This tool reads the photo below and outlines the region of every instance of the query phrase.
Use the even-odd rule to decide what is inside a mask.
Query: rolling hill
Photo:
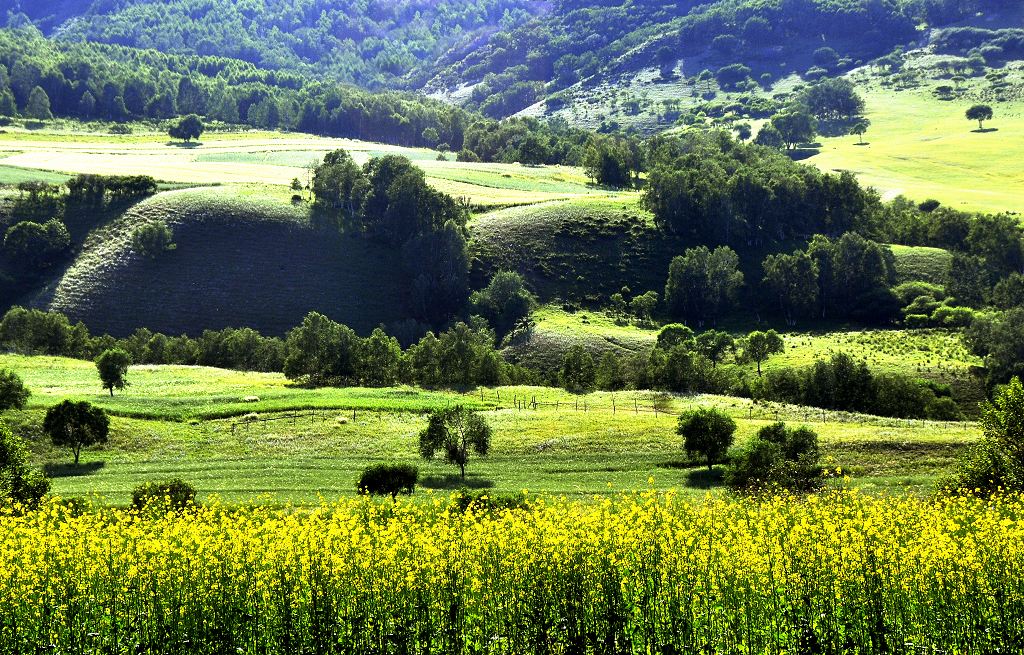
[[[133,207],[122,217],[91,236],[73,264],[48,291],[38,298],[37,304],[85,322],[93,331],[125,336],[140,326],[170,334],[199,334],[205,329],[248,326],[267,334],[279,335],[298,324],[306,313],[317,310],[364,333],[381,324],[405,319],[405,288],[402,273],[393,266],[395,253],[362,239],[342,236],[311,226],[307,209],[291,206],[284,197],[269,196],[265,188],[241,189],[227,187],[194,189],[162,193]],[[132,234],[139,225],[163,220],[173,231],[175,248],[151,258],[132,250]]]

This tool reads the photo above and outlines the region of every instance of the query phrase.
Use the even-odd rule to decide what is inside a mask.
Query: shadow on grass
[[[697,489],[709,489],[722,486],[724,485],[724,467],[718,466],[709,471],[706,467],[693,470],[687,474],[685,483],[687,487]]]
[[[105,462],[90,462],[77,465],[62,463],[46,463],[43,467],[45,473],[48,477],[55,478],[60,478],[86,476],[96,473],[105,466]]]
[[[437,489],[457,489],[465,487],[472,489],[486,489],[494,487],[494,481],[479,476],[469,475],[464,479],[457,474],[448,474],[446,475],[433,475],[424,477],[419,481],[419,485],[426,488]]]
[[[999,128],[995,128],[989,127],[991,128],[976,129],[971,131],[974,133],[988,133],[995,132],[999,131]]]
[[[787,152],[791,159],[795,161],[800,161],[814,156],[820,153],[819,149],[812,147],[799,147]]]
[[[859,147],[863,147],[871,145],[871,143],[869,142],[859,142],[852,145]]]
[[[194,142],[168,141],[166,145],[181,148],[188,149],[192,149],[200,147],[204,144],[198,141]]]

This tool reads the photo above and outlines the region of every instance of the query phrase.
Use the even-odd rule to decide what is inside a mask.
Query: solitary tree
[[[656,57],[660,70],[661,77],[667,80],[675,77],[674,68],[677,60],[677,56],[673,49],[668,46],[662,46],[656,53]]]
[[[816,134],[817,124],[813,116],[802,110],[793,109],[776,115],[771,118],[771,124],[781,135],[788,149],[792,149],[795,145],[812,140]]]
[[[158,221],[153,223],[146,223],[135,230],[132,235],[132,246],[134,250],[151,258],[154,258],[173,247],[173,233],[170,227],[163,221]]]
[[[756,362],[758,375],[761,376],[761,365],[770,355],[784,352],[784,341],[773,329],[766,332],[756,331],[749,334],[744,342],[743,353],[745,359]]]
[[[65,400],[49,409],[45,417],[43,426],[44,430],[50,437],[53,445],[70,447],[73,451],[75,466],[79,463],[80,452],[83,447],[108,442],[109,420],[104,410],[84,401],[77,402]]]
[[[703,408],[685,413],[679,419],[677,433],[684,437],[684,447],[687,452],[705,458],[709,471],[717,463],[721,461],[733,443],[736,424],[732,418],[723,412],[712,408]]]
[[[980,131],[984,129],[984,121],[992,119],[994,114],[992,107],[988,105],[978,104],[969,108],[966,112],[967,119],[978,122]]]
[[[465,480],[465,469],[472,451],[481,456],[486,456],[489,450],[492,433],[491,427],[480,415],[461,406],[457,406],[431,412],[427,428],[422,431],[419,438],[420,453],[426,459],[432,459],[437,451],[443,451],[446,462],[459,467],[461,476]]]
[[[362,473],[357,484],[357,489],[359,493],[374,495],[391,495],[392,500],[397,500],[398,493],[407,494],[412,494],[418,479],[419,472],[417,467],[406,464],[388,464],[384,463],[367,467]]]
[[[205,130],[205,127],[201,119],[196,114],[191,114],[182,118],[174,125],[170,128],[168,133],[171,138],[183,140],[187,142],[193,139],[199,139]]]
[[[126,378],[128,369],[131,364],[131,357],[127,352],[118,348],[105,350],[95,361],[102,384],[104,389],[109,390],[111,396],[114,396],[114,389],[122,390],[129,384]]]
[[[0,413],[9,409],[24,409],[30,394],[29,390],[25,388],[22,380],[13,370],[0,370]]]
[[[646,293],[639,295],[632,299],[630,306],[634,314],[642,321],[649,321],[658,304],[659,296],[657,292],[651,291],[646,292]]]
[[[869,128],[870,124],[869,120],[863,119],[855,123],[851,128],[851,133],[857,135],[859,139],[859,144],[863,144],[863,136]]]

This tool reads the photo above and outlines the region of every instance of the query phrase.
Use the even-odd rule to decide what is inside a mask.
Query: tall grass
[[[36,513],[0,517],[0,653],[73,652],[120,653],[375,653],[902,653],[917,652],[978,653],[1017,652],[1024,644],[1024,499],[1016,497],[992,501],[873,498],[850,492],[803,500],[781,497],[757,501],[707,498],[699,503],[647,492],[587,503],[537,499],[522,509],[472,509],[465,513],[444,498],[428,504],[378,503],[362,499],[322,506],[307,513],[261,508],[232,511],[214,504],[182,515],[154,513],[143,517],[113,510],[73,516],[56,503]]]

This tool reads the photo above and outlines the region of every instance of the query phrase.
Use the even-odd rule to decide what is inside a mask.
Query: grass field
[[[821,152],[806,161],[826,170],[848,170],[856,173],[862,183],[875,187],[887,198],[903,195],[919,202],[932,197],[955,209],[991,212],[1024,211],[1024,161],[1019,146],[1024,139],[1024,101],[996,102],[968,93],[960,100],[940,101],[931,92],[938,83],[926,83],[923,88],[896,92],[873,84],[861,90],[871,126],[864,138],[868,145],[860,146],[856,136],[821,138]],[[973,102],[990,101],[995,111],[995,119],[985,125],[993,131],[979,133],[977,123],[965,119],[964,112]]]
[[[425,170],[429,182],[440,190],[458,197],[466,197],[475,205],[486,207],[525,204],[594,194],[607,195],[605,191],[589,186],[580,169],[558,166],[527,167],[517,164],[484,164],[437,161],[436,151],[341,139],[331,139],[307,135],[255,132],[207,134],[201,143],[185,144],[170,143],[161,135],[147,134],[118,136],[84,133],[14,131],[0,134],[0,184],[8,178],[19,181],[32,176],[31,170],[41,171],[38,176],[48,180],[64,180],[67,174],[90,173],[114,175],[145,173],[165,182],[197,184],[262,184],[286,186],[295,178],[307,181],[307,165],[334,149],[347,149],[359,163],[383,154],[397,154],[408,157]]]
[[[653,476],[656,488],[679,488],[700,494],[719,485],[718,477],[688,463],[675,432],[675,415],[687,408],[711,405],[729,412],[738,421],[740,441],[775,418],[813,425],[821,436],[827,467],[843,467],[863,488],[924,493],[978,434],[972,425],[895,420],[827,412],[823,424],[821,413],[793,407],[755,405],[744,399],[712,396],[674,397],[657,403],[662,413],[654,413],[651,393],[622,392],[573,397],[558,389],[527,387],[476,390],[465,393],[407,389],[295,389],[279,374],[240,373],[199,367],[133,367],[128,375],[132,386],[111,398],[102,392],[92,363],[64,358],[0,356],[0,367],[17,370],[33,393],[28,409],[5,416],[18,433],[29,439],[36,461],[47,466],[58,494],[99,493],[114,502],[124,502],[133,487],[145,480],[180,476],[195,483],[203,494],[216,493],[235,503],[269,494],[264,502],[316,502],[319,496],[351,495],[358,473],[369,463],[388,460],[417,462],[417,435],[426,423],[424,412],[439,405],[463,404],[483,409],[495,432],[491,455],[471,462],[466,485],[507,493],[530,491],[579,496],[645,487]],[[88,400],[112,412],[112,439],[106,446],[87,449],[78,469],[69,465],[69,452],[52,449],[39,429],[44,409],[65,398]],[[421,464],[424,488],[443,490],[463,485],[451,468],[438,462]],[[538,400],[538,409],[516,410],[515,400]],[[317,407],[318,413],[300,412],[293,419],[284,411]],[[243,420],[248,414],[275,420]],[[257,402],[243,402],[246,396],[258,396]]]

